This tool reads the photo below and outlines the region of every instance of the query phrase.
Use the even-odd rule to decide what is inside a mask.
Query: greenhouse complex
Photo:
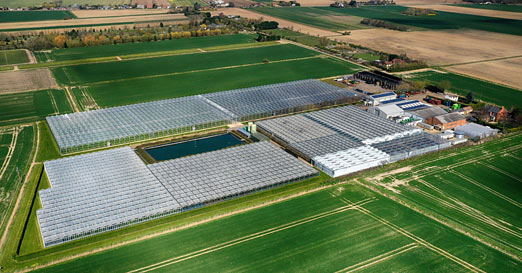
[[[160,217],[185,211],[219,201],[236,197],[288,183],[310,178],[318,175],[318,171],[267,141],[215,151],[146,165],[130,147],[118,148],[44,162],[51,188],[39,191],[43,208],[36,212],[43,240],[46,247]]]
[[[336,108],[274,119],[257,122],[258,129],[292,152],[308,161],[332,177],[337,177],[413,156],[449,147],[451,143],[423,132],[422,129],[406,126],[370,113],[353,106],[345,106]]]
[[[316,80],[310,79],[227,91],[138,104],[70,114],[48,117],[47,121],[62,153],[68,153],[126,143],[220,126],[239,121],[251,120],[306,110],[331,105],[343,104],[356,99],[355,94],[341,88]]]

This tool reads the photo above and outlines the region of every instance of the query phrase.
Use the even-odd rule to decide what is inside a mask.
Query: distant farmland
[[[189,49],[194,49],[215,46],[219,46],[248,43],[255,43],[255,35],[245,34],[238,34],[234,35],[210,36],[204,37],[188,38],[177,40],[170,40],[151,42],[135,43],[131,43],[112,45],[108,45],[62,49],[53,49],[51,53],[45,52],[34,52],[38,62],[46,62],[50,60],[56,61],[77,60],[81,59],[105,57],[114,56],[118,56],[156,52]]]
[[[408,78],[414,80],[426,80],[431,83],[435,84],[443,80],[448,80],[451,84],[451,91],[460,95],[465,96],[470,92],[472,92],[475,98],[488,102],[494,103],[498,105],[506,106],[508,109],[512,106],[522,106],[522,92],[518,90],[503,86],[472,78],[452,73],[440,73],[431,71],[408,74]]]
[[[54,20],[71,19],[76,17],[72,12],[68,11],[0,11],[0,23],[15,22],[37,21],[48,20]],[[4,4],[4,0],[0,4],[2,6],[9,5],[9,3]],[[22,1],[17,1],[15,2],[19,3]]]
[[[408,8],[401,6],[378,6],[372,7],[347,8],[343,9],[327,7],[316,7],[312,8],[306,7],[268,8],[264,7],[254,9],[254,11],[292,21],[326,29],[348,29],[343,23],[350,19],[350,16],[356,16],[362,18],[368,18],[386,21],[400,25],[406,25],[414,28],[414,30],[420,28],[437,30],[446,29],[458,29],[465,28],[517,35],[522,35],[522,21],[518,20],[506,19],[463,14],[447,12],[439,12],[439,14],[434,16],[409,16],[401,13]],[[331,17],[334,14],[341,17],[339,23],[328,22],[325,16]],[[345,16],[344,21],[341,16]]]
[[[484,9],[495,10],[503,11],[516,12],[522,12],[522,6],[520,5],[516,5],[496,4],[462,4],[460,5],[456,5],[458,6],[472,8]]]

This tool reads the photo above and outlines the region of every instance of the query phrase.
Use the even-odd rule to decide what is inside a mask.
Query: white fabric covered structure
[[[368,145],[350,149],[315,157],[311,160],[313,164],[331,177],[336,177],[345,175],[384,164],[388,162],[390,158],[390,156],[379,150]]]
[[[480,125],[475,123],[467,123],[467,124],[460,126],[455,127],[454,131],[456,132],[454,133],[460,133],[470,138],[475,139],[479,139],[492,136],[497,134],[500,131],[497,129],[492,129],[491,127],[487,126]]]

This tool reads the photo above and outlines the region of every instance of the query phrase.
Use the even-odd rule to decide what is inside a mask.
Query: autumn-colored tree
[[[83,42],[86,46],[90,46],[94,45],[96,41],[95,37],[91,34],[87,34],[89,35],[84,36],[82,40]]]
[[[53,40],[53,44],[54,46],[59,48],[63,48],[65,43],[67,42],[67,38],[64,34],[56,36]]]

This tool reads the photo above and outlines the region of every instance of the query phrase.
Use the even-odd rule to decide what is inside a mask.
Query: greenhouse
[[[461,134],[466,136],[472,139],[477,140],[488,137],[496,135],[499,131],[498,129],[492,129],[491,127],[487,126],[480,125],[476,123],[470,123],[460,126],[458,126],[454,129],[455,133]]]
[[[166,215],[180,211],[181,207],[173,197],[157,180],[131,148],[126,147],[49,161],[44,164],[52,188],[38,191],[43,208],[37,211],[37,216],[45,247],[84,237]]]
[[[356,99],[356,94],[343,89],[314,79],[305,80],[274,84],[214,93],[203,95],[205,97],[236,115],[238,121],[252,120],[284,114],[292,113],[315,108],[327,106],[347,103]]]
[[[372,144],[371,146],[380,150],[384,152],[390,156],[390,162],[394,162],[400,160],[406,159],[414,156],[447,148],[451,145],[451,142],[429,134],[425,133],[420,133],[422,134],[417,134],[398,139]]]
[[[171,160],[149,165],[150,170],[171,193],[184,209],[199,207],[208,203],[224,200],[288,183],[309,178],[318,175],[317,171],[267,141],[252,144]]]
[[[382,165],[388,162],[389,156],[385,153],[368,145],[358,147],[312,158],[313,164],[331,177],[336,177],[345,175],[366,169]]]
[[[72,152],[137,141],[162,136],[176,134],[228,124],[231,118],[223,112],[212,106],[197,96],[187,97],[151,102],[84,112],[48,117],[47,121],[62,153]]]
[[[161,162],[154,164],[146,165],[130,147],[118,148],[45,162],[44,166],[52,188],[39,191],[43,208],[36,211],[43,240],[46,247],[131,225],[137,223],[203,206],[207,204],[240,196],[254,192],[313,177],[318,175],[318,171],[283,151],[276,146],[266,141]]]
[[[372,114],[357,107],[353,106],[347,106],[308,113],[305,115],[309,118],[316,121],[321,124],[338,132],[355,138],[365,144],[371,144],[403,137],[409,135],[416,134],[423,131],[419,128],[415,128],[403,125]]]
[[[345,90],[317,80],[304,80],[298,81],[261,86],[200,95],[137,104],[91,111],[47,117],[48,123],[62,153],[68,153],[149,139],[164,136],[171,135],[229,124],[234,121],[242,121],[301,111],[324,106],[346,103],[355,99],[355,95]]]

